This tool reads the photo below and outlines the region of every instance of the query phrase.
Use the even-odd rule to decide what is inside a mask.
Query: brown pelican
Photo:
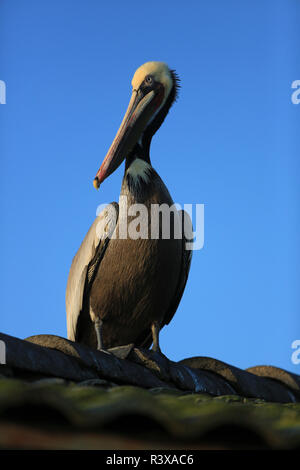
[[[150,207],[174,207],[172,199],[164,183],[151,165],[149,151],[152,137],[161,125],[177,96],[178,88],[178,76],[163,62],[147,62],[136,70],[132,82],[132,96],[126,113],[115,138],[94,180],[94,186],[98,189],[101,183],[126,159],[125,172],[122,183],[119,204],[113,203],[107,206],[94,221],[73,260],[69,275],[66,293],[67,327],[69,339],[87,344],[92,348],[103,349],[133,343],[137,346],[149,347],[153,342],[153,349],[159,352],[159,332],[163,326],[169,323],[176,311],[184,290],[190,266],[192,251],[186,249],[185,244],[188,238],[192,239],[190,217],[183,211],[174,210],[169,237],[162,235],[162,218],[159,219],[159,236],[151,237],[150,227],[155,218]],[[149,228],[148,236],[130,237],[126,231],[126,237],[120,237],[121,223],[128,223],[134,219],[128,210],[135,204],[141,204],[147,209],[149,217],[145,225]],[[176,228],[185,228],[181,237],[176,236]]]

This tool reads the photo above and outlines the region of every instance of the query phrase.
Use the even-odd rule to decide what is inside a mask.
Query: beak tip
[[[95,177],[93,181],[93,184],[94,188],[98,190],[100,186],[100,185],[99,181],[97,177]]]

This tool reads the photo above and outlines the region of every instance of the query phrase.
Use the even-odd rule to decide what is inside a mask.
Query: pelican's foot
[[[97,317],[94,323],[95,330],[96,334],[97,342],[97,350],[100,351],[105,352],[107,351],[103,348],[102,329],[103,323],[101,319]]]
[[[159,343],[159,337],[160,327],[160,323],[156,321],[154,321],[151,326],[152,336],[152,341],[153,339],[151,351],[158,353],[161,355],[163,355],[162,354]]]
[[[119,346],[111,348],[108,349],[108,352],[113,355],[120,359],[126,359],[134,347],[134,343],[129,343],[131,344]]]
[[[109,350],[102,348],[97,347],[97,351],[98,351],[111,355],[111,352]]]
[[[159,347],[157,348],[153,348],[153,347],[148,351],[152,352],[156,354],[153,358],[155,360],[159,362],[162,361],[168,360],[167,356],[163,353]]]
[[[162,355],[163,355],[163,354],[160,348],[159,344],[156,344],[152,346],[151,351],[158,353]]]

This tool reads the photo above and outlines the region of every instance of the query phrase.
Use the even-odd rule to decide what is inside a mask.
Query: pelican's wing
[[[119,208],[117,203],[113,202],[105,207],[101,213],[96,218],[84,239],[72,262],[67,283],[66,296],[67,331],[68,339],[76,341],[76,332],[78,319],[83,306],[84,295],[87,290],[93,281],[95,272],[98,268],[117,223]]]
[[[169,308],[164,316],[163,321],[161,325],[161,329],[166,325],[170,323],[178,307],[182,297],[185,288],[189,273],[193,251],[187,249],[187,243],[191,243],[194,237],[191,218],[187,212],[181,210],[178,212],[182,222],[182,260],[180,273],[176,290],[170,304]],[[151,331],[147,330],[142,333],[138,339],[136,343],[137,346],[146,347],[150,347],[152,343],[152,335]]]
[[[181,269],[177,286],[175,293],[170,306],[164,318],[162,323],[161,328],[165,325],[169,324],[173,317],[178,307],[182,297],[186,284],[189,274],[193,251],[188,249],[187,248],[187,243],[191,244],[194,237],[193,232],[192,222],[189,214],[185,211],[182,210],[178,212],[182,222],[182,262]]]

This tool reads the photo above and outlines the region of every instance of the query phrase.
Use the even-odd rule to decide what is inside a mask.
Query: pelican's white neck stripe
[[[145,184],[149,183],[151,170],[152,169],[151,165],[142,159],[138,158],[136,158],[131,164],[127,170],[127,175],[130,175],[132,179],[134,185],[138,185],[141,183],[141,179]]]

